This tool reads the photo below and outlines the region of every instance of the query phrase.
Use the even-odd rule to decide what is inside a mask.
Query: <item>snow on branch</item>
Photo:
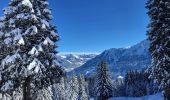
[[[35,15],[34,14],[22,13],[23,14],[19,14],[15,17],[18,19],[25,19],[23,20],[28,19],[35,19],[36,20],[37,19]]]
[[[32,50],[28,52],[28,54],[33,55],[38,55],[39,54],[38,50],[34,47],[31,49]]]
[[[43,12],[49,14],[51,14],[51,10],[47,9],[44,9]]]
[[[23,45],[25,44],[24,39],[22,37],[18,42],[18,44]]]
[[[27,68],[30,72],[30,70],[34,70],[35,73],[38,73],[40,70],[40,68],[45,68],[43,65],[38,59],[34,58],[34,59],[28,66]]]
[[[54,42],[51,40],[50,39],[48,36],[44,41],[43,44],[46,45],[54,45]]]
[[[7,65],[11,63],[14,63],[17,59],[21,59],[20,55],[17,53],[11,56],[9,55],[4,59],[2,61],[1,65],[3,68],[6,64]]]
[[[31,26],[31,27],[27,29],[23,35],[27,35],[28,34],[32,35],[37,33],[38,31],[37,27],[35,26]]]
[[[16,12],[16,9],[18,8],[14,7],[7,7],[3,9],[5,15],[6,15]]]
[[[2,91],[6,91],[12,89],[13,88],[13,84],[11,80],[10,80],[6,82],[1,88]]]
[[[42,19],[41,22],[42,24],[42,28],[45,29],[47,29],[45,28],[50,26],[48,21]]]
[[[32,2],[31,4],[30,0],[23,0],[22,3],[22,4],[31,8],[33,7]]]

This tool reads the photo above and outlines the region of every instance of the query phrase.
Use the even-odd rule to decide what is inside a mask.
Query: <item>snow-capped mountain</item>
[[[94,53],[87,53],[89,54],[85,53],[80,53],[82,54],[78,53],[80,54],[71,53],[67,54],[69,53],[66,54],[62,53],[63,54],[58,54],[57,56],[59,64],[63,67],[64,67],[64,68],[67,72],[71,71],[76,68],[81,66],[89,60],[95,57],[96,56],[98,55]]]
[[[102,60],[107,61],[109,67],[112,75],[114,76],[112,77],[119,75],[124,75],[124,73],[128,70],[139,70],[144,69],[150,65],[151,61],[151,57],[148,49],[149,47],[149,43],[146,39],[138,44],[127,48],[119,48],[117,49],[113,48],[105,51],[99,55],[92,59],[88,61],[83,65],[80,67],[75,69],[74,72],[78,74],[82,73],[83,74],[87,75],[91,74],[90,75],[94,73],[96,67]]]

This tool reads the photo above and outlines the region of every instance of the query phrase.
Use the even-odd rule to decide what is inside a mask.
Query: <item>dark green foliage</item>
[[[126,73],[125,78],[125,86],[126,96],[128,96],[139,97],[153,94],[158,92],[158,85],[153,82],[154,81],[148,78],[149,77],[149,73],[137,71],[130,71]]]
[[[125,96],[125,86],[124,79],[125,78],[121,77],[118,76],[113,82],[113,91],[114,97],[120,97],[123,96],[121,97]]]
[[[104,61],[103,61],[98,65],[96,74],[95,79],[95,85],[94,89],[95,93],[95,96],[97,100],[104,100],[109,98],[113,96],[113,86],[112,81],[108,68],[107,63]]]
[[[152,66],[151,77],[155,79],[155,81],[159,83],[160,87],[164,90],[164,98],[165,100],[169,100],[170,98],[170,37],[170,0],[148,0],[146,7],[149,11],[148,10],[148,14],[150,18],[150,23],[148,26],[149,29],[147,35],[148,33],[148,38],[150,42],[150,50],[152,57]]]
[[[30,92],[32,88],[42,89],[47,87],[55,83],[57,83],[64,74],[64,72],[57,62],[56,55],[56,46],[55,42],[59,41],[59,37],[55,28],[50,22],[52,17],[51,10],[47,7],[49,6],[47,0],[11,0],[7,8],[4,9],[4,16],[1,20],[0,23],[2,23],[0,30],[3,34],[0,38],[1,49],[0,56],[0,61],[1,65],[0,69],[1,87],[1,92],[11,92],[18,88],[19,86],[23,88],[24,99],[30,99]]]

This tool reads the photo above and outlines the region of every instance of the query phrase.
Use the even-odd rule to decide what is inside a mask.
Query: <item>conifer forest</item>
[[[170,100],[170,0],[115,0],[67,0],[1,0],[0,3],[0,84],[0,100]],[[115,33],[117,31],[123,34]],[[122,33],[127,32],[126,35]]]

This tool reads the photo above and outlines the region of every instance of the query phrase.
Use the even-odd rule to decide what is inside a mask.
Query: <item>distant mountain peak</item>
[[[93,54],[97,55],[101,53],[99,52],[60,52],[59,55],[70,55],[68,54],[73,55],[88,55]]]
[[[60,65],[68,72],[73,70],[78,67],[79,67],[85,63],[89,60],[95,57],[97,55],[95,54],[90,54],[80,53],[82,54],[78,53],[80,54],[72,53],[74,54],[68,53],[60,53],[58,54],[57,55],[57,59]]]
[[[140,70],[149,66],[151,62],[151,57],[148,49],[149,47],[149,41],[145,40],[137,44],[128,48],[113,48],[106,50],[99,55],[98,55],[85,63],[85,64],[80,67],[76,68],[74,71],[75,73],[80,74],[90,75],[94,73],[96,68],[96,67],[100,61],[104,60],[108,62],[109,69],[110,69],[114,78],[116,75],[120,75],[124,74],[127,70]]]
[[[128,49],[132,47],[133,46],[126,46],[125,49]]]

